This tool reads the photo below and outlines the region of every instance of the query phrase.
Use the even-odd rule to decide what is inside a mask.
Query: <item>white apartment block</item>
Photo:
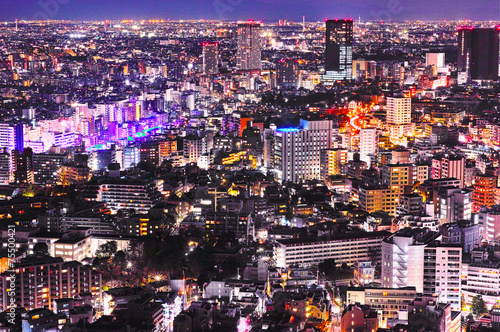
[[[386,122],[390,124],[400,125],[407,124],[411,123],[411,98],[403,98],[387,97],[387,111]]]
[[[383,231],[379,232],[348,234],[339,234],[332,236],[329,240],[319,239],[291,239],[281,240],[277,242],[274,255],[277,266],[284,268],[294,265],[305,267],[314,266],[324,261],[324,260],[334,258],[337,264],[341,264],[345,263],[352,266],[359,261],[368,261],[372,260],[371,252],[375,252],[380,251],[382,240],[391,233]]]
[[[438,301],[451,304],[453,310],[460,310],[460,295],[461,289],[460,276],[462,256],[462,249],[457,245],[447,245],[433,244],[441,238],[438,233],[430,232],[423,232],[417,229],[405,229],[382,241],[382,286],[393,288],[413,286],[418,293],[439,293]]]

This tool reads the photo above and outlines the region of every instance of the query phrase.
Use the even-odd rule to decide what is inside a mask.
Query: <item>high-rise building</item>
[[[33,154],[33,162],[34,182],[42,184],[55,184],[59,178],[58,171],[67,160],[67,156],[63,154]]]
[[[219,42],[202,42],[203,68],[203,74],[208,75],[214,74],[218,73],[218,48]]]
[[[439,301],[451,304],[453,310],[460,310],[461,283],[460,278],[462,258],[462,249],[459,245],[445,244],[435,244],[440,238],[440,234],[424,229],[414,229],[406,228],[383,240],[382,245],[382,287],[401,287],[414,286],[419,293],[439,294]]]
[[[335,80],[352,79],[352,58],[353,36],[353,19],[335,19],[335,20],[326,20],[326,40],[325,63],[325,80]]]
[[[489,208],[494,205],[495,201],[495,190],[497,181],[497,177],[484,174],[479,174],[474,176],[474,185],[472,197],[473,204],[472,207],[472,212],[477,213],[483,207]]]
[[[498,27],[494,28],[483,28],[461,27],[458,32],[458,49],[457,68],[460,73],[464,73],[466,80],[497,80],[499,76],[499,39],[500,31]]]
[[[411,98],[393,97],[387,97],[387,109],[386,122],[389,124],[390,138],[393,143],[398,143],[399,139],[404,136],[411,132]]]
[[[360,160],[366,162],[369,169],[372,165],[372,162],[376,160],[378,153],[379,148],[378,139],[378,130],[375,128],[362,128],[359,135],[360,139],[359,145],[360,153]]]
[[[27,148],[22,152],[16,149],[12,151],[12,162],[14,177],[15,182],[21,184],[34,184],[33,156],[33,152],[31,148]]]
[[[23,128],[22,124],[15,125],[7,123],[0,123],[0,148],[6,148],[9,153],[14,149],[18,149],[20,151],[24,150],[23,137],[19,137],[19,135],[23,136]]]
[[[261,70],[261,46],[260,35],[261,27],[260,23],[252,21],[246,22],[238,22],[238,47],[236,57],[236,65],[239,70]]]
[[[320,158],[320,171],[321,179],[325,179],[329,176],[334,175],[346,174],[348,168],[343,166],[347,164],[348,158],[348,149],[335,148],[337,149],[326,149],[321,151]]]
[[[387,111],[386,122],[390,124],[398,125],[402,125],[411,123],[411,98],[393,97],[387,97]]]
[[[331,120],[311,120],[301,119],[299,127],[295,128],[285,128],[277,129],[274,134],[274,163],[276,178],[278,181],[288,182],[286,181],[298,182],[302,180],[317,179],[321,179],[321,151],[332,147],[332,141],[333,133]]]
[[[6,185],[10,183],[11,163],[11,158],[10,154],[5,151],[6,150],[4,147],[3,152],[0,152],[0,185]]]
[[[205,137],[197,137],[191,136],[193,137],[185,137],[183,144],[183,155],[186,163],[196,163],[201,156],[206,153],[206,141]]]
[[[295,86],[297,81],[297,65],[293,59],[287,59],[283,58],[276,65],[276,82],[278,88],[282,88],[290,86]]]

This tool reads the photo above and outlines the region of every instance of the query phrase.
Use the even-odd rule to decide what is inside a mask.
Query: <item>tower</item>
[[[333,80],[352,79],[352,58],[353,36],[353,19],[334,19],[336,20],[326,20],[326,31],[325,70],[326,71],[325,78],[327,80]]]
[[[457,66],[458,72],[463,74],[467,80],[498,80],[499,76],[499,44],[500,26],[493,28],[483,28],[463,27],[459,28],[458,35],[458,47]]]
[[[246,22],[238,22],[238,48],[236,58],[236,65],[239,70],[261,70],[261,60],[260,23],[252,21]]]
[[[218,42],[202,42],[203,52],[203,75],[209,75],[218,73]]]

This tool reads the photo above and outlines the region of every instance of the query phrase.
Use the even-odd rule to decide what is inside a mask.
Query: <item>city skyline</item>
[[[207,2],[198,0],[181,2],[148,0],[139,3],[131,0],[119,1],[112,0],[104,1],[87,0],[84,6],[73,0],[25,0],[18,2],[8,0],[4,5],[4,10],[0,15],[0,21],[53,19],[58,20],[79,20],[166,19],[177,20],[181,19],[238,20],[254,19],[271,20],[286,19],[290,20],[301,21],[304,15],[308,21],[318,21],[326,18],[345,17],[357,20],[360,16],[362,21],[375,21],[384,20],[388,21],[421,20],[469,20],[479,21],[500,20],[500,3],[496,1],[490,1],[484,0],[472,3],[466,0],[433,2],[428,0],[418,2],[397,0],[387,1],[361,0],[354,3],[342,0],[330,1],[321,0],[312,5],[303,0],[255,0],[251,1],[231,0],[216,0]]]

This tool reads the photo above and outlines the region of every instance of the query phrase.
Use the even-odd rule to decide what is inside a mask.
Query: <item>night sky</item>
[[[390,20],[401,21],[406,19],[439,20],[445,19],[500,20],[500,0],[315,0],[161,0],[1,0],[0,22],[16,19],[72,19],[91,20],[114,19],[151,19],[155,18],[168,19],[218,19],[227,20],[244,19],[273,20],[283,19],[294,20],[302,20],[302,15],[306,15],[306,20],[312,21],[327,18],[357,18],[361,16],[362,21],[379,20]]]

